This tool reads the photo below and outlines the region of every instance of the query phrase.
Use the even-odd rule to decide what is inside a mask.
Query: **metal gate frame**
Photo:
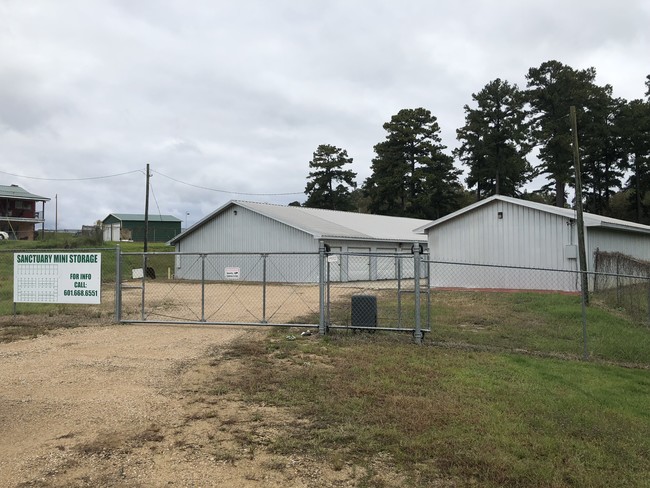
[[[207,255],[221,255],[225,253],[209,253],[151,252],[145,253],[137,252],[120,252],[119,245],[116,254],[115,322],[122,323],[198,324],[209,325],[273,326],[307,328],[318,327],[320,335],[324,335],[331,329],[344,329],[401,332],[411,332],[416,343],[421,343],[425,332],[430,332],[429,315],[429,308],[430,299],[428,281],[428,272],[426,273],[427,283],[425,291],[427,303],[427,327],[423,328],[421,323],[422,319],[420,310],[421,302],[421,265],[426,262],[421,260],[422,250],[417,244],[413,248],[414,272],[413,289],[407,293],[414,293],[414,327],[401,327],[402,294],[408,292],[401,289],[401,283],[406,280],[401,277],[401,259],[397,259],[397,303],[400,327],[364,327],[332,324],[330,320],[331,301],[328,258],[331,254],[329,246],[321,245],[318,252],[318,270],[319,318],[318,323],[284,323],[268,322],[266,315],[267,282],[266,275],[266,258],[272,254],[280,254],[284,255],[299,254],[307,255],[316,253],[237,253],[241,255],[261,256],[264,262],[262,285],[262,320],[255,322],[209,321],[205,317],[205,277],[203,268],[201,279],[201,320],[148,320],[145,313],[147,274],[147,265],[149,258],[160,255],[171,256],[194,255],[201,256],[203,264]],[[125,285],[122,280],[122,258],[129,255],[134,256],[142,256],[142,277],[139,285]],[[141,289],[140,319],[127,319],[122,316],[122,294],[124,289]],[[381,253],[368,253],[370,258],[382,255]]]

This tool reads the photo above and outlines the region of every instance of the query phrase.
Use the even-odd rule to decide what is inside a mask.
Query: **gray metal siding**
[[[187,236],[177,243],[176,250],[185,253],[234,253],[317,252],[319,244],[313,237],[301,231],[263,216],[244,208],[235,206],[222,213]],[[296,256],[288,266],[274,266],[279,257],[269,262],[267,279],[274,281],[296,281],[311,282],[318,281],[318,268],[315,275],[310,256]],[[240,267],[242,276],[252,281],[261,281],[262,277],[263,267],[258,259],[247,256],[233,256],[231,257],[215,258],[206,271],[206,278],[213,280],[223,279],[223,268],[228,267]],[[201,267],[196,265],[194,256],[181,255],[177,261],[176,277],[186,279],[200,279]]]
[[[318,242],[311,236],[304,232],[273,220],[241,207],[234,207],[227,210],[212,220],[182,239],[180,251],[185,252],[318,252]]]
[[[575,227],[567,224],[569,218],[497,200],[496,201],[430,229],[429,234],[429,246],[432,260],[465,263],[570,270],[576,270],[577,260],[565,258],[565,246],[576,242]],[[551,277],[548,272],[533,273],[499,268],[441,265],[433,264],[431,271],[431,285],[438,287],[540,289],[575,290],[575,276],[571,273]]]
[[[646,234],[641,234],[617,231],[599,228],[588,228],[587,259],[591,270],[593,267],[593,258],[596,250],[611,252],[619,252],[646,261],[650,261],[650,236]]]
[[[180,240],[176,245],[176,252],[187,253],[318,253],[320,243],[312,235],[243,207],[235,205],[220,213]],[[363,280],[382,278],[377,272],[377,257],[349,256],[345,253],[362,250],[366,252],[382,252],[387,248],[400,249],[400,242],[358,240],[326,239],[326,243],[336,252],[343,253],[338,262],[330,265],[331,278],[336,281]],[[202,270],[195,255],[181,255],[176,260],[176,277],[186,279],[200,279],[202,271],[211,280],[223,280],[224,267],[239,267],[243,276],[252,281],[261,281],[263,266],[251,256],[235,256],[209,259],[208,265]],[[281,258],[269,256],[267,270],[267,279],[274,281],[301,282],[318,282],[318,268],[310,256],[287,257],[284,265],[275,265]],[[402,251],[410,253],[411,243],[402,243]],[[403,270],[403,277],[413,276],[412,265],[410,271]]]
[[[543,267],[557,269],[571,269],[564,256],[564,245],[576,242],[572,232],[572,227],[568,225],[566,218],[498,201],[494,204],[479,208],[475,211],[443,224],[432,228],[429,234],[429,246],[432,259],[470,263]],[[498,219],[498,212],[503,212],[503,219]]]

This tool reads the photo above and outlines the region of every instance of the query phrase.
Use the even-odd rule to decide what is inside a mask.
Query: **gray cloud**
[[[647,66],[649,9],[642,0],[615,4],[609,1],[575,2],[537,2],[472,0],[435,2],[349,1],[312,2],[245,0],[239,2],[126,0],[86,2],[38,0],[0,3],[0,136],[2,180],[59,200],[59,227],[77,228],[114,212],[143,212],[145,167],[149,162],[154,172],[155,211],[189,217],[190,224],[233,197],[286,203],[304,196],[240,195],[199,189],[173,180],[226,191],[248,193],[303,192],[310,158],[318,144],[329,143],[348,149],[361,183],[369,174],[373,146],[386,136],[381,125],[402,108],[424,106],[438,117],[445,145],[455,146],[455,129],[463,123],[463,105],[471,102],[471,95],[497,76],[525,87],[525,72],[551,58],[579,68],[596,67],[599,82],[613,84],[615,94],[629,98],[642,97]],[[105,179],[62,181],[53,178],[83,178],[136,171],[140,172]],[[47,228],[54,228],[53,210],[47,207]],[[18,178],[5,173],[17,174],[48,179]]]

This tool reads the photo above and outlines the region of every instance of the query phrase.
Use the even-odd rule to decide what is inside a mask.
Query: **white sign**
[[[240,268],[238,267],[227,267],[226,269],[225,267],[224,275],[226,280],[239,280],[240,278]]]
[[[14,253],[14,303],[58,303],[97,304],[101,303],[101,253]]]
[[[338,263],[339,261],[339,256],[337,255],[328,255],[327,258],[327,262],[330,263]]]

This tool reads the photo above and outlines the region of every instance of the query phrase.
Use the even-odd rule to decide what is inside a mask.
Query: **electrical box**
[[[578,257],[578,250],[577,245],[566,245],[565,248],[565,258],[568,259],[577,259]]]
[[[368,295],[352,295],[351,312],[351,327],[377,327],[377,300],[376,296]]]

